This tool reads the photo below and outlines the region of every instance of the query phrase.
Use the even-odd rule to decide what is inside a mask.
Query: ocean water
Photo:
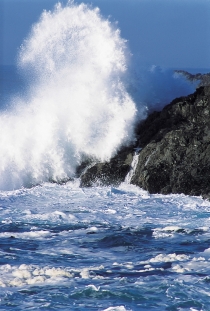
[[[210,274],[210,203],[199,198],[180,195],[150,195],[146,192],[129,184],[122,184],[119,188],[107,187],[81,189],[75,180],[64,185],[46,184],[29,189],[22,189],[14,191],[5,191],[0,193],[0,297],[0,310],[7,310],[134,310],[209,310]]]
[[[101,16],[99,10],[71,3],[67,7],[58,6],[50,12],[44,12],[22,45],[17,66],[0,66],[0,277],[0,310],[59,310],[136,311],[140,310],[195,311],[210,311],[210,203],[202,198],[182,195],[151,195],[139,188],[129,184],[130,174],[119,187],[103,187],[81,188],[75,174],[75,167],[88,157],[98,161],[108,160],[122,144],[129,144],[135,139],[134,128],[136,122],[146,117],[149,111],[161,108],[175,97],[192,93],[196,86],[173,73],[172,69],[164,69],[157,66],[143,67],[135,57],[131,57],[125,41],[117,28]],[[133,170],[138,159],[134,156]],[[69,179],[73,181],[58,184]]]

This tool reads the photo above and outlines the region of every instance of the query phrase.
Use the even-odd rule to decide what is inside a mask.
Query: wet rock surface
[[[176,99],[160,112],[156,112],[149,116],[139,127],[137,131],[139,135],[139,141],[144,147],[140,154],[136,171],[130,183],[135,184],[147,190],[151,193],[161,193],[165,194],[172,193],[183,193],[193,195],[201,195],[204,197],[210,197],[210,86],[199,88],[194,94],[184,97]]]
[[[100,163],[96,163],[92,165],[89,165],[89,168],[85,169],[80,176],[81,184],[79,184],[83,187],[89,187],[95,185],[99,185],[103,186],[110,185],[119,185],[125,178],[130,169],[130,166],[132,161],[132,157],[133,147],[126,147],[120,150],[116,156],[112,158],[109,162]]]
[[[81,186],[91,186],[95,184],[108,185],[112,184],[116,185],[123,181],[129,170],[132,160],[132,156],[136,147],[142,148],[139,157],[137,166],[134,174],[130,182],[147,190],[151,193],[161,193],[165,194],[174,193],[182,193],[192,195],[201,195],[205,198],[210,198],[210,86],[205,86],[197,89],[195,93],[186,97],[177,98],[168,105],[160,112],[154,112],[150,115],[137,127],[137,141],[135,145],[120,151],[110,162],[102,163],[97,163],[87,170],[81,177]]]

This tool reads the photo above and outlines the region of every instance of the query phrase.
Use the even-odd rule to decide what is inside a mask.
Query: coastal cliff
[[[135,145],[124,148],[113,158],[108,162],[102,163],[98,163],[87,169],[81,176],[81,186],[104,185],[116,185],[124,181],[126,176],[129,171],[133,156],[136,148],[140,148],[137,165],[130,182],[152,193],[161,193],[165,194],[174,193],[182,193],[192,195],[200,195],[205,198],[210,198],[210,86],[203,86],[198,88],[195,93],[188,96],[175,99],[161,111],[152,113],[142,122],[137,126],[136,131],[137,140]]]
[[[131,182],[147,190],[151,193],[161,193],[165,194],[172,193],[182,193],[192,195],[201,195],[204,197],[210,197],[210,102],[210,86],[200,87],[194,94],[176,99],[172,103],[168,105],[160,112],[155,112],[148,117],[138,128],[138,142],[143,148],[139,156],[139,161]]]

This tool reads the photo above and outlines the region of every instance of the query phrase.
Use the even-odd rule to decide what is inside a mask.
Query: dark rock
[[[82,187],[89,187],[95,185],[105,186],[110,184],[115,185],[119,185],[123,180],[124,182],[125,177],[130,169],[130,167],[132,160],[132,147],[126,147],[119,151],[117,155],[108,162],[101,163],[97,163],[92,166],[88,168],[81,174],[80,178]]]
[[[183,193],[191,195],[201,195],[204,197],[210,197],[210,102],[210,86],[198,88],[195,93],[186,97],[176,99],[160,112],[156,112],[150,115],[137,129],[138,137],[140,144],[144,147],[140,154],[138,164],[134,176],[130,182],[147,190],[151,193],[161,193],[165,194],[172,193]]]

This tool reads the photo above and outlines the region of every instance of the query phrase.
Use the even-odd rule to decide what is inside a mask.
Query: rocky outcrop
[[[109,162],[90,164],[88,168],[84,170],[80,177],[82,187],[89,187],[95,185],[105,186],[108,185],[119,185],[125,178],[130,169],[130,167],[132,160],[132,155],[133,147],[125,147],[120,150],[116,156],[112,158]]]
[[[124,180],[131,164],[134,148],[138,147],[142,148],[140,153],[136,170],[130,182],[147,190],[151,193],[161,193],[165,194],[174,193],[183,193],[191,195],[201,195],[206,198],[210,198],[210,86],[206,86],[198,88],[195,93],[186,97],[182,97],[174,100],[160,112],[154,112],[137,127],[137,140],[136,145],[129,148],[125,148],[109,162],[105,163],[98,163],[87,170],[81,177],[81,186],[90,186],[96,183],[101,185],[118,184]]]
[[[160,112],[156,112],[150,115],[138,128],[139,140],[144,147],[141,152],[136,170],[131,182],[147,190],[151,193],[183,193],[193,195],[201,195],[204,197],[210,197],[210,86],[198,88],[195,93],[189,96],[176,99]]]

